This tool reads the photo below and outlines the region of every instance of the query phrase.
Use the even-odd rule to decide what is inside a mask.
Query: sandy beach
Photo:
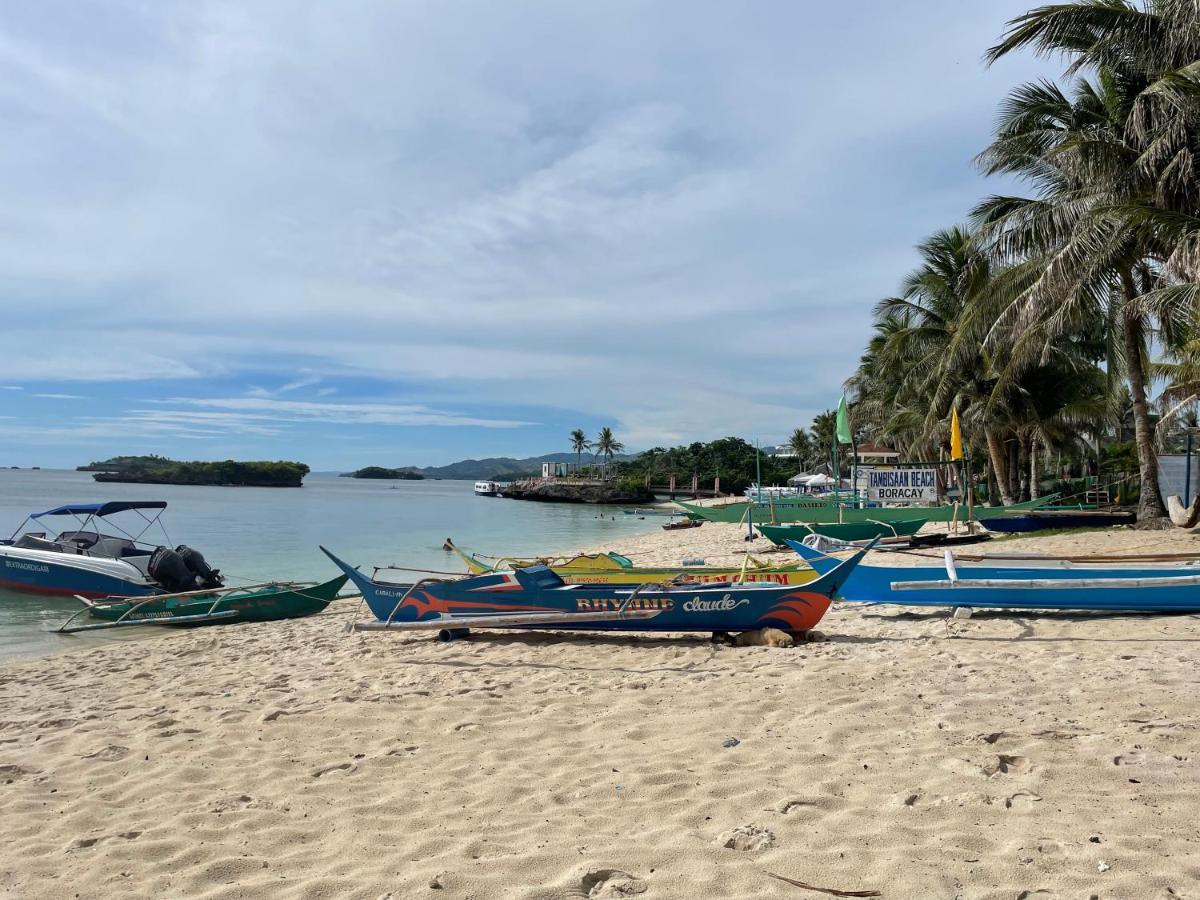
[[[347,634],[348,610],[305,620],[166,632],[143,639],[0,666],[0,892],[10,897],[401,898],[819,898],[826,895],[774,877],[842,891],[876,891],[893,898],[1200,898],[1198,617],[977,614],[972,618],[838,604],[820,625],[827,639],[788,649],[716,647],[703,636],[511,634],[440,645],[428,637]],[[708,525],[688,532],[653,532],[613,547],[645,563],[676,563],[686,555],[739,563],[746,546],[737,526]],[[1191,533],[1127,531],[992,543],[991,550],[1095,553],[1199,549]]]

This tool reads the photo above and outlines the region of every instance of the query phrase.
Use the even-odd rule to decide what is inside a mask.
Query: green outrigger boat
[[[140,625],[202,625],[228,622],[267,621],[303,617],[323,611],[335,599],[349,577],[343,575],[323,583],[273,583],[216,591],[211,590],[130,598],[115,598],[99,601],[78,597],[85,606],[57,629],[59,634]],[[71,623],[84,612],[104,622],[77,625]]]
[[[843,506],[827,501],[798,497],[789,497],[761,504],[744,501],[708,507],[676,501],[690,517],[716,522],[739,523],[746,521],[748,511],[753,506],[753,521],[774,524],[799,523],[817,524],[837,521],[841,523],[896,522],[918,518],[930,522],[967,521],[966,506],[951,504],[936,506],[862,507]],[[1008,514],[1015,510],[1035,509],[1052,503],[1058,495],[1049,496],[1005,507],[974,506],[973,517],[976,521],[984,521],[995,516]]]
[[[926,523],[926,519],[912,519],[889,522],[801,523],[781,525],[765,525],[757,526],[760,533],[777,545],[784,546],[786,540],[801,541],[810,534],[818,534],[841,541],[851,542],[872,540],[876,538],[905,537],[914,535]]]

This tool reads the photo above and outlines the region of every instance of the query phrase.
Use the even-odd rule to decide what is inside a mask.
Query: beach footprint
[[[616,869],[598,869],[587,872],[580,881],[579,890],[582,896],[588,898],[620,898],[645,893],[648,888],[648,882],[622,870]]]

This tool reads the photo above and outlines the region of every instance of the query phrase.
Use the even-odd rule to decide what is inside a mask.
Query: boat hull
[[[776,524],[799,523],[816,524],[839,520],[843,523],[892,522],[919,519],[930,522],[966,521],[967,511],[964,506],[947,505],[939,506],[875,507],[860,508],[850,507],[839,508],[836,504],[815,501],[795,502],[789,500],[753,506],[753,521]],[[745,521],[752,504],[748,501],[708,507],[676,501],[690,517],[729,523],[739,523]],[[1046,498],[1006,507],[974,506],[973,517],[978,521],[986,521],[1015,509],[1034,509],[1052,501],[1052,497]]]
[[[788,525],[765,525],[757,526],[760,533],[776,544],[783,546],[786,540],[800,540],[809,535],[814,533],[842,541],[864,541],[876,538],[900,537],[913,535],[926,523],[925,518],[890,522],[859,522],[837,523],[800,523]]]
[[[771,627],[801,633],[815,627],[827,610],[837,588],[861,556],[861,552],[806,585],[701,585],[639,589],[620,585],[567,586],[546,567],[468,577],[455,581],[412,585],[375,581],[326,551],[332,560],[350,577],[379,622],[437,621],[452,627],[455,619],[464,617],[562,614],[562,622],[512,627],[616,631],[703,632],[742,631]],[[623,610],[654,613],[653,618],[588,620],[587,613],[611,614]]]
[[[610,554],[586,554],[558,562],[545,563],[567,584],[632,585],[677,581],[687,584],[700,584],[726,581],[788,585],[807,584],[816,578],[816,572],[802,564],[771,566],[748,564],[744,570],[740,567],[685,567],[667,568],[634,566],[622,557],[620,562]],[[470,574],[478,575],[496,572],[497,568],[490,566],[459,548],[453,548],[466,563]],[[513,568],[527,567],[539,564],[539,560],[508,560]]]
[[[147,596],[162,592],[160,588],[148,580],[138,568],[129,563],[119,560],[5,546],[0,546],[0,586],[6,589],[41,594],[71,596],[76,595],[93,598],[113,596],[124,597]]]
[[[1078,511],[1032,511],[1025,514],[1016,514],[994,517],[985,521],[985,526],[989,531],[1009,533],[1023,533],[1054,529],[1099,528],[1134,524],[1137,516],[1131,512],[1117,512],[1113,513]]]
[[[854,602],[916,606],[1146,612],[1200,612],[1200,565],[1164,566],[1119,564],[1084,565],[1049,559],[1042,565],[1033,565],[1027,560],[1014,560],[1012,565],[956,565],[955,577],[961,584],[954,585],[945,566],[896,566],[858,565],[838,589],[838,599]],[[838,561],[796,542],[787,543],[819,571],[830,570]],[[1158,583],[1152,587],[1139,582],[1164,579],[1178,579],[1178,584]],[[1038,588],[1034,582],[1049,582],[1053,587]],[[912,586],[916,587],[895,588],[896,584]]]
[[[321,584],[260,589],[241,592],[225,592],[217,601],[217,595],[177,597],[146,601],[135,610],[136,601],[92,605],[89,610],[91,617],[114,622],[129,613],[129,619],[151,621],[156,624],[170,624],[170,620],[188,618],[188,624],[210,624],[195,622],[195,617],[211,613],[226,613],[233,611],[237,615],[214,619],[213,623],[223,622],[270,621],[308,616],[323,611],[335,598],[348,579],[343,575]]]

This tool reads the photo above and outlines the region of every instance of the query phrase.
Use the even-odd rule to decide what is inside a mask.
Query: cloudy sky
[[[0,25],[0,464],[72,465],[118,453],[155,452],[186,458],[298,458],[319,469],[374,464],[436,464],[468,456],[523,455],[566,449],[569,430],[611,425],[631,449],[736,434],[771,444],[834,403],[866,340],[872,302],[891,292],[914,260],[912,245],[931,230],[958,221],[988,187],[971,168],[1005,89],[1048,68],[1026,57],[985,70],[979,57],[1028,2],[935,0],[907,3],[521,2],[45,0],[3,5]]]

